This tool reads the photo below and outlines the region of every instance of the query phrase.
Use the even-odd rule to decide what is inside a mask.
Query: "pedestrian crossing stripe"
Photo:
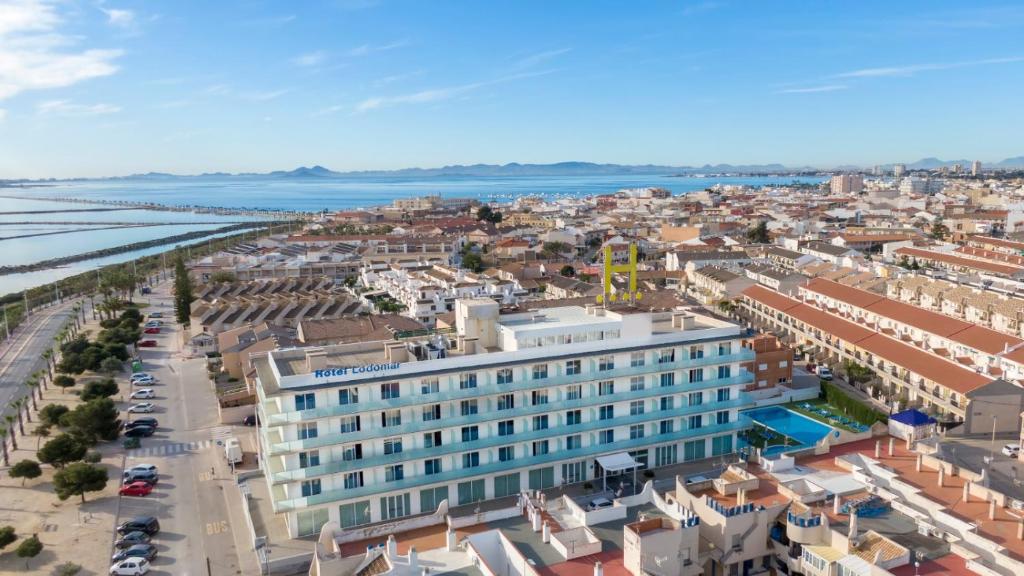
[[[216,440],[217,439],[224,439],[233,436],[233,429],[228,426],[222,426],[211,429],[211,438]]]
[[[159,456],[172,456],[177,454],[194,452],[211,447],[214,443],[210,440],[194,441],[185,443],[165,444],[157,446],[145,447],[128,451],[128,458],[137,458]]]

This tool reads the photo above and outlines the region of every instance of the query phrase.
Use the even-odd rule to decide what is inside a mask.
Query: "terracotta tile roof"
[[[860,308],[865,308],[878,301],[885,298],[880,295],[867,292],[823,278],[814,278],[804,286],[805,289],[814,292],[839,300],[843,301]]]
[[[940,262],[956,266],[971,268],[983,271],[1006,275],[1015,275],[1024,271],[1023,267],[995,263],[967,258],[951,254],[915,248],[904,247],[895,251],[898,256],[906,255],[909,257]]]

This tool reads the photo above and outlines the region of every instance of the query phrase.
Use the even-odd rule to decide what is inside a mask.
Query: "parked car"
[[[130,395],[129,399],[150,399],[155,398],[155,391],[150,388],[145,388],[134,391]]]
[[[131,379],[133,380],[141,378],[152,378],[152,375],[148,373],[142,372],[136,372],[131,374]]]
[[[157,341],[155,340],[149,339],[151,340],[142,340],[138,342],[137,346],[142,347],[156,347],[157,345]]]
[[[155,465],[147,463],[144,463],[135,465],[128,469],[128,471],[141,471],[157,473],[159,468]]]
[[[142,330],[146,334],[160,334],[160,327],[149,327]]]
[[[142,425],[138,425],[126,429],[124,432],[124,436],[131,438],[147,437],[152,436],[155,430],[153,427]]]
[[[149,318],[151,319],[156,318],[161,318],[163,317],[162,312],[153,312],[149,314]]]
[[[142,426],[149,427],[154,429],[160,426],[156,418],[148,417],[139,417],[125,424],[125,428],[126,430]]]
[[[133,545],[126,549],[119,551],[112,556],[112,561],[117,562],[130,558],[143,558],[147,560],[151,560],[157,556],[157,548],[151,543]]]
[[[146,482],[138,480],[135,480],[123,486],[119,490],[119,495],[124,496],[145,496],[151,493],[153,489],[152,485]]]
[[[1001,451],[1004,455],[1011,457],[1017,457],[1021,449],[1021,445],[1014,443],[1004,445]]]
[[[260,423],[257,415],[249,415],[244,418],[243,423],[246,426],[255,426]]]
[[[153,403],[146,402],[142,403],[136,404],[128,408],[126,412],[133,413],[150,413],[154,411],[155,407]]]
[[[150,535],[142,531],[137,530],[128,533],[115,541],[115,548],[119,549],[125,549],[137,544],[142,544],[150,542],[151,538]]]
[[[817,368],[817,373],[818,377],[822,380],[829,381],[833,380],[833,375],[831,371],[828,367],[820,364]]]
[[[156,485],[158,482],[158,475],[154,472],[148,472],[142,471],[131,473],[126,471],[124,474],[124,480],[123,485],[127,486],[128,485],[137,482],[145,483],[151,487]]]
[[[160,525],[157,518],[150,516],[140,516],[124,522],[117,527],[118,534],[126,534],[135,531],[141,531],[151,536],[157,534],[160,530]]]
[[[152,377],[148,377],[144,378],[134,379],[130,382],[134,386],[143,386],[155,384],[156,380]]]
[[[144,327],[158,327],[162,326],[162,321],[160,320],[150,320],[145,323]]]
[[[595,510],[609,507],[613,506],[613,502],[606,498],[600,497],[590,501],[588,505],[588,510]]]
[[[132,557],[118,562],[111,566],[108,573],[113,576],[140,576],[148,573],[150,569],[150,565],[148,560],[144,558],[136,558]]]

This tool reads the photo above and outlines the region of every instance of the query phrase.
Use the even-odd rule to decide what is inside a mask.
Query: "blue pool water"
[[[813,445],[833,431],[833,428],[782,407],[772,406],[770,407],[760,408],[744,412],[743,415],[756,423],[797,440],[804,447]],[[791,447],[784,448],[780,447],[773,452],[789,451],[795,448]],[[764,452],[772,454],[774,446]]]

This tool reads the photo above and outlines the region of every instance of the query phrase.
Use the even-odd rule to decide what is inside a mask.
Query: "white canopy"
[[[596,459],[605,472],[618,472],[626,470],[632,470],[640,466],[628,453],[624,452],[604,456],[600,456]]]

